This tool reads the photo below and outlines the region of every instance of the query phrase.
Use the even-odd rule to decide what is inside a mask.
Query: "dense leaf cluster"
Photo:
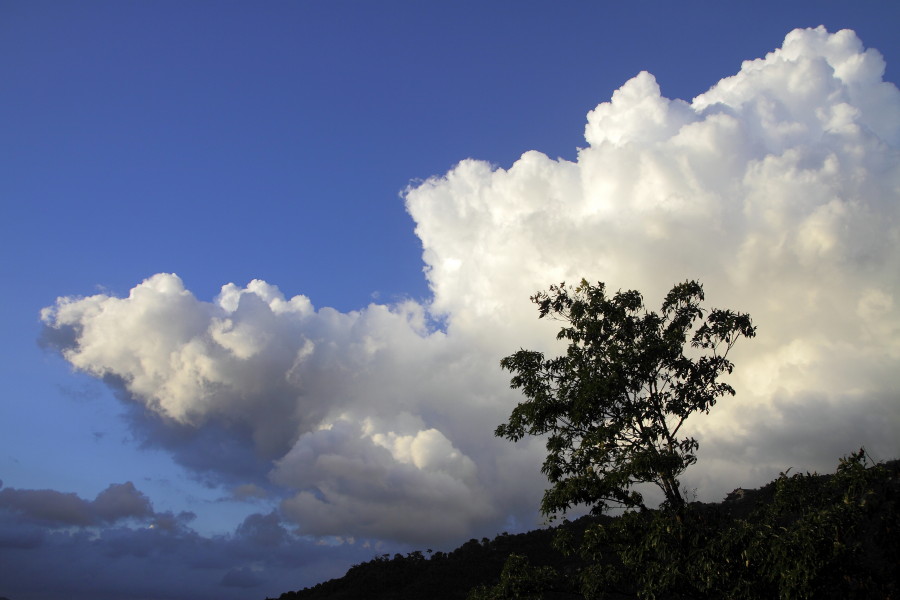
[[[575,289],[562,284],[532,297],[541,318],[550,316],[564,323],[556,338],[568,342],[566,354],[548,359],[540,352],[523,349],[501,360],[501,367],[513,373],[510,384],[527,398],[514,409],[508,422],[497,427],[496,434],[516,442],[527,435],[546,436],[547,456],[542,469],[552,486],[544,494],[541,509],[549,517],[583,503],[599,514],[611,506],[643,507],[643,497],[633,487],[646,481],[660,486],[669,505],[678,511],[685,505],[677,477],[696,460],[697,440],[679,433],[688,416],[696,412],[708,413],[720,397],[736,393],[732,387],[718,378],[734,369],[727,355],[741,337],[753,337],[756,331],[748,315],[727,310],[703,310],[704,288],[694,280],[675,285],[665,298],[658,313],[646,309],[639,291],[621,291],[609,296],[603,283],[593,285],[584,280]]]
[[[472,591],[471,600],[513,600],[516,585],[525,586],[532,598],[555,598],[562,589],[579,598],[710,599],[888,599],[900,596],[900,513],[897,506],[900,499],[900,463],[869,465],[862,450],[842,460],[834,475],[787,474],[741,501],[728,501],[715,505],[692,504],[676,518],[667,510],[631,511],[614,520],[589,526],[580,540],[568,535],[559,536],[557,546],[582,558],[575,593],[570,577],[510,561],[497,585]]]

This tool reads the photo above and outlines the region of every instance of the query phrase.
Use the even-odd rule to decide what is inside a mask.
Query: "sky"
[[[556,323],[540,321],[528,296],[560,281],[603,281],[612,289],[639,289],[652,310],[674,282],[701,280],[709,305],[751,313],[759,333],[734,350],[736,396],[688,423],[700,443],[699,460],[681,480],[699,501],[719,501],[735,487],[755,487],[789,469],[831,471],[839,457],[864,446],[876,460],[900,457],[900,121],[898,4],[888,2],[266,2],[0,2],[0,370],[0,595],[13,599],[260,599],[317,583],[377,555],[419,549],[449,550],[468,540],[540,526],[542,440],[507,442],[492,435],[520,399],[498,361],[522,347],[557,353]]]

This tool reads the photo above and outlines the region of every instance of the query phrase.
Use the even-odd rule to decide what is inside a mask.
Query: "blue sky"
[[[15,598],[262,598],[339,574],[383,549],[447,548],[469,539],[534,525],[542,483],[539,444],[517,446],[491,439],[516,400],[495,364],[517,347],[550,344],[552,332],[537,325],[527,295],[562,278],[600,279],[646,291],[649,305],[673,281],[699,276],[712,299],[760,315],[761,335],[746,355],[745,391],[755,418],[727,408],[698,435],[712,455],[690,483],[712,499],[728,485],[759,483],[785,467],[828,468],[842,453],[866,443],[886,460],[899,451],[883,429],[896,422],[899,59],[894,3],[0,2],[0,594]],[[29,577],[53,563],[65,544],[84,544],[89,584],[64,571],[39,587]],[[181,566],[180,589],[145,575],[207,548],[212,567]],[[397,491],[391,502],[368,501],[384,492],[382,477],[439,492],[446,504]],[[92,562],[115,537],[134,551],[129,563]],[[706,101],[691,100],[784,45],[778,56],[710,93]],[[155,555],[149,532],[168,531],[176,551]],[[827,32],[798,35],[791,48],[784,40],[795,29],[824,25]],[[411,528],[398,523],[391,510],[409,510]],[[829,36],[851,28],[856,38]]]

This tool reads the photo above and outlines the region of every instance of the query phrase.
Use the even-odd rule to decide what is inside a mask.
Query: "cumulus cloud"
[[[361,426],[349,419],[341,419],[303,437],[277,465],[272,474],[273,480],[289,488],[303,488],[315,481],[314,489],[304,490],[285,501],[282,507],[286,515],[298,523],[301,531],[318,536],[343,532],[370,538],[398,539],[424,543],[436,539],[452,539],[459,535],[459,528],[495,515],[487,491],[477,480],[475,463],[453,446],[445,436],[433,427],[405,435],[392,431],[383,432],[367,418]],[[398,421],[413,420],[400,414]],[[353,521],[354,527],[348,531],[345,525]]]
[[[822,29],[792,31],[781,48],[758,60],[745,62],[740,71],[689,102],[664,98],[652,74],[640,73],[589,114],[584,137],[589,145],[579,151],[577,162],[553,160],[537,152],[526,153],[509,170],[470,160],[406,193],[423,244],[436,309],[449,316],[450,332],[483,330],[484,334],[546,348],[548,344],[531,336],[533,309],[520,300],[555,281],[587,278],[643,291],[651,307],[675,281],[699,277],[714,304],[750,312],[759,326],[760,337],[741,346],[736,357],[738,399],[718,406],[711,417],[693,422],[702,442],[757,449],[744,456],[733,456],[727,467],[731,481],[762,465],[767,475],[791,465],[825,468],[837,453],[864,444],[881,456],[895,456],[899,449],[892,433],[898,426],[898,278],[900,274],[900,163],[898,159],[900,92],[882,79],[885,64],[876,50],[866,50],[851,31],[830,34]],[[827,439],[801,432],[828,428]],[[707,478],[707,491],[724,485]],[[859,426],[875,422],[888,427]]]
[[[485,356],[426,326],[426,308],[410,301],[389,307],[376,304],[346,315],[329,308],[316,310],[304,296],[286,299],[275,287],[256,280],[244,288],[228,284],[213,302],[198,301],[174,274],[158,274],[135,287],[126,299],[99,294],[88,298],[65,298],[43,313],[45,321],[57,334],[46,338],[70,340],[56,345],[71,364],[121,387],[134,402],[132,422],[150,443],[166,446],[187,468],[218,476],[243,494],[264,492],[266,484],[280,485],[287,514],[294,517],[301,531],[318,534],[374,535],[404,540],[425,538],[431,533],[455,538],[497,514],[469,452],[483,447],[501,413],[495,394],[508,394],[496,369],[486,369]],[[488,413],[481,431],[472,431],[470,418]],[[375,493],[378,487],[386,488],[384,498]]]
[[[232,489],[268,490],[283,497],[282,511],[301,533],[408,540],[455,540],[512,522],[531,527],[542,487],[540,443],[507,444],[490,435],[518,400],[497,360],[521,347],[553,350],[555,324],[539,321],[528,297],[549,284],[586,278],[642,291],[652,309],[674,282],[700,278],[713,305],[750,312],[760,335],[738,347],[733,384],[740,394],[691,424],[704,454],[688,478],[703,499],[716,499],[734,486],[758,484],[787,467],[828,469],[840,454],[864,445],[881,457],[897,456],[900,374],[900,91],[883,80],[884,60],[848,30],[829,35],[823,28],[792,31],[781,46],[689,101],[665,98],[652,74],[641,72],[588,114],[584,146],[573,163],[529,150],[507,170],[472,159],[405,191],[406,205],[416,224],[433,299],[428,303],[373,304],[349,314],[314,306],[304,295],[287,298],[270,283],[228,284],[212,303],[198,300],[175,274],[158,274],[137,285],[127,297],[61,298],[43,313],[48,340],[74,367],[113,383],[126,392],[146,440],[169,448],[183,465],[221,475]],[[209,451],[229,438],[246,468],[238,471]],[[281,533],[261,521],[245,527],[249,539],[277,541]],[[256,574],[239,568],[222,580],[230,586],[251,582]],[[429,326],[434,318],[447,324],[441,331]]]
[[[199,428],[213,419],[249,428],[262,455],[280,456],[298,430],[321,417],[326,407],[306,401],[303,412],[296,410],[300,386],[290,384],[303,378],[305,386],[314,385],[314,375],[306,375],[316,367],[305,360],[311,343],[298,327],[312,311],[309,301],[301,295],[287,300],[272,286],[255,280],[242,290],[233,285],[224,286],[216,303],[200,303],[174,275],[158,274],[133,289],[127,299],[98,295],[78,300],[64,299],[43,315],[58,330],[69,332],[77,341],[62,352],[75,367],[97,376],[119,378],[132,396],[138,398],[152,411],[176,424]],[[352,316],[334,315],[338,320]]]

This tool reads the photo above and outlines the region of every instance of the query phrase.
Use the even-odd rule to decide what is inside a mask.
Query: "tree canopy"
[[[575,288],[561,284],[530,298],[538,307],[540,318],[550,317],[564,322],[556,338],[569,342],[565,355],[547,358],[541,352],[522,349],[501,360],[501,366],[512,373],[511,387],[521,390],[526,399],[513,410],[508,422],[497,427],[495,434],[516,442],[528,435],[547,435],[547,456],[542,469],[552,486],[545,492],[540,509],[549,517],[582,503],[592,507],[592,512],[600,513],[613,506],[644,507],[643,497],[633,486],[647,482],[658,485],[665,495],[665,505],[678,512],[685,506],[677,476],[696,461],[697,439],[680,434],[687,417],[696,412],[708,413],[720,397],[735,394],[735,390],[719,378],[734,369],[728,355],[740,337],[752,338],[756,330],[749,315],[729,310],[701,308],[704,297],[702,284],[691,280],[675,285],[665,298],[658,313],[646,310],[641,293],[633,290],[608,294],[604,283],[593,285],[584,280]]]

